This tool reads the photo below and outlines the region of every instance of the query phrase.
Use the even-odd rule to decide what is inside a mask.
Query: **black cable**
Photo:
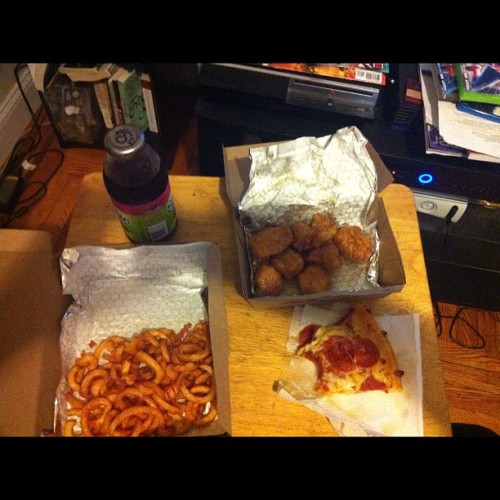
[[[55,153],[61,156],[56,166],[48,177],[43,181],[34,181],[26,185],[24,191],[26,191],[30,186],[39,185],[41,186],[37,191],[26,198],[18,200],[18,205],[26,203],[34,199],[34,201],[27,206],[29,207],[36,201],[42,198],[46,193],[47,185],[49,181],[53,178],[62,164],[65,156],[62,150],[56,149],[46,149],[48,150],[41,151],[30,156],[30,157],[26,159],[30,162],[36,158],[42,155],[42,160],[40,160],[40,164],[48,153]],[[39,196],[40,191],[43,193]]]
[[[38,121],[28,100],[23,88],[19,77],[19,73],[22,67],[27,67],[26,63],[18,63],[14,69],[14,76],[24,101],[32,118],[37,134],[37,138],[33,138],[32,131],[26,136],[19,139],[14,145],[3,170],[0,174],[0,185],[8,175],[20,175],[22,167],[21,164],[22,160],[29,152],[34,150],[39,144],[41,137],[40,127]]]
[[[435,320],[435,326],[438,333],[437,334],[438,339],[441,336],[443,328],[442,321],[442,317],[438,302],[437,301],[433,301],[434,314]]]
[[[444,221],[445,225],[445,233],[442,250],[441,257],[441,262],[444,266],[446,258],[449,248],[450,242],[448,229],[452,218],[455,214],[458,209],[457,205],[453,205],[445,217]],[[440,310],[439,305],[437,301],[433,301],[433,305],[435,313],[436,324],[435,325],[438,332],[437,335],[438,339],[442,335],[443,329],[442,319],[443,317]]]
[[[449,227],[451,223],[451,220],[458,210],[458,207],[454,204],[450,209],[446,216],[444,220],[445,224],[445,235],[443,247],[442,263],[444,264],[448,253],[449,252],[450,244]]]
[[[451,323],[448,329],[448,335],[453,342],[463,347],[471,349],[481,349],[485,347],[486,343],[485,339],[476,327],[470,324],[470,322],[462,316],[462,312],[463,312],[471,308],[460,307],[454,315],[443,315],[440,310],[438,302],[434,302],[436,325],[438,332],[437,336],[440,337],[443,330],[443,326],[442,319],[452,319]],[[479,339],[479,344],[468,344],[460,340],[454,333],[456,329],[456,325],[459,321],[463,322]]]
[[[35,127],[37,132],[37,137],[34,142],[32,149],[36,148],[40,142],[42,136],[40,126],[37,118],[28,100],[21,83],[19,76],[19,72],[22,67],[27,67],[27,63],[18,63],[14,70],[14,75],[20,91],[25,103],[32,118]]]
[[[48,153],[55,153],[60,155],[59,161],[48,177],[42,181],[34,181],[25,185],[23,192],[30,188],[29,187],[38,185],[39,187],[35,192],[24,199],[20,199],[10,213],[4,215],[4,220],[0,222],[0,227],[7,227],[13,219],[21,216],[28,211],[31,206],[45,196],[48,182],[54,177],[64,160],[64,154],[62,150],[56,149],[49,149],[33,153],[29,156],[30,151],[33,151],[39,144],[42,137],[40,125],[37,117],[32,108],[22,87],[19,76],[19,70],[27,63],[18,63],[14,70],[14,75],[24,101],[32,118],[34,124],[28,136],[20,138],[14,145],[2,175],[0,175],[0,184],[7,175],[15,175],[21,177],[22,173],[22,161],[24,157],[29,162],[38,158],[40,163]],[[33,131],[35,128],[36,134],[33,138]],[[24,150],[23,147],[26,143],[28,145]]]
[[[448,335],[453,342],[463,347],[471,349],[481,349],[485,347],[486,343],[484,338],[479,331],[460,315],[468,308],[460,307],[454,315],[444,315],[442,314],[437,301],[433,301],[433,305],[435,313],[435,325],[438,339],[443,334],[443,319],[452,319],[451,323],[448,329]],[[456,324],[459,320],[466,324],[469,328],[479,339],[479,344],[467,344],[461,341],[454,333]],[[442,257],[442,263],[444,264],[448,253],[450,244],[449,227],[451,223],[451,220],[458,210],[457,206],[453,205],[449,211],[445,218],[445,234]]]
[[[452,341],[461,346],[466,348],[475,349],[481,349],[485,347],[486,343],[484,338],[477,329],[470,324],[465,318],[461,317],[461,313],[467,308],[461,307],[454,316],[451,323],[449,330],[449,334]],[[453,332],[455,324],[458,320],[462,321],[464,323],[479,337],[480,341],[479,345],[466,344],[458,339],[458,337],[453,337]]]

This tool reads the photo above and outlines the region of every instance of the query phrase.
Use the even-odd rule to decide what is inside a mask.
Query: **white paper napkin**
[[[295,398],[284,387],[291,370],[314,369],[313,363],[305,363],[301,366],[301,361],[293,358],[287,360],[288,366],[284,368],[285,379],[281,381],[278,391],[279,396],[297,401],[312,409],[325,415],[338,433],[343,436],[423,436],[423,412],[421,356],[419,321],[419,314],[391,315],[377,316],[376,319],[382,330],[387,331],[387,337],[394,351],[400,369],[405,372],[402,378],[403,392],[386,393],[382,391],[371,391],[359,394],[338,394],[313,398],[301,397],[299,387],[294,387]],[[348,309],[348,304],[335,304],[334,308],[328,309],[311,306],[297,306],[294,311],[287,344],[288,354],[295,352],[298,342],[298,334],[303,327],[312,323],[327,325],[338,321]],[[290,367],[290,361],[296,365]],[[308,392],[305,386],[304,393]]]

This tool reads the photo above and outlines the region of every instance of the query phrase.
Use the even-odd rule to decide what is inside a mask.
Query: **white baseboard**
[[[22,135],[31,121],[31,116],[16,81],[11,88],[0,104],[0,173],[1,173],[15,143]],[[25,94],[35,114],[41,105],[41,101],[33,83],[30,72],[25,68],[19,72],[19,79]]]

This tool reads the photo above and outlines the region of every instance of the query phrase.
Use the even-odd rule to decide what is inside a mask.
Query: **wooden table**
[[[171,185],[180,222],[171,242],[212,241],[221,247],[223,274],[223,283],[229,335],[229,369],[231,400],[231,435],[236,436],[333,436],[335,432],[325,417],[297,403],[287,401],[277,396],[272,384],[280,378],[282,361],[293,309],[289,308],[264,310],[253,308],[239,293],[240,280],[234,230],[232,224],[231,207],[226,194],[224,178],[189,176],[171,176]],[[382,196],[403,261],[407,282],[402,291],[381,299],[365,301],[375,314],[397,314],[413,312],[420,314],[424,396],[424,433],[429,436],[451,436],[451,429],[442,376],[433,312],[413,195],[409,188],[393,183],[383,191]],[[128,242],[105,189],[101,173],[93,173],[84,178],[73,214],[65,247],[80,245],[116,245]]]

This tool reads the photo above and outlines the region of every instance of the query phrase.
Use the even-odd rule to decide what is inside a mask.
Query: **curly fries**
[[[184,434],[194,427],[206,426],[217,417],[214,376],[208,322],[201,320],[193,327],[188,323],[177,333],[171,329],[163,328],[144,330],[130,339],[118,336],[111,336],[100,342],[92,354],[84,351],[75,361],[67,376],[67,382],[70,390],[65,394],[68,407],[62,432],[64,436],[172,436]]]

